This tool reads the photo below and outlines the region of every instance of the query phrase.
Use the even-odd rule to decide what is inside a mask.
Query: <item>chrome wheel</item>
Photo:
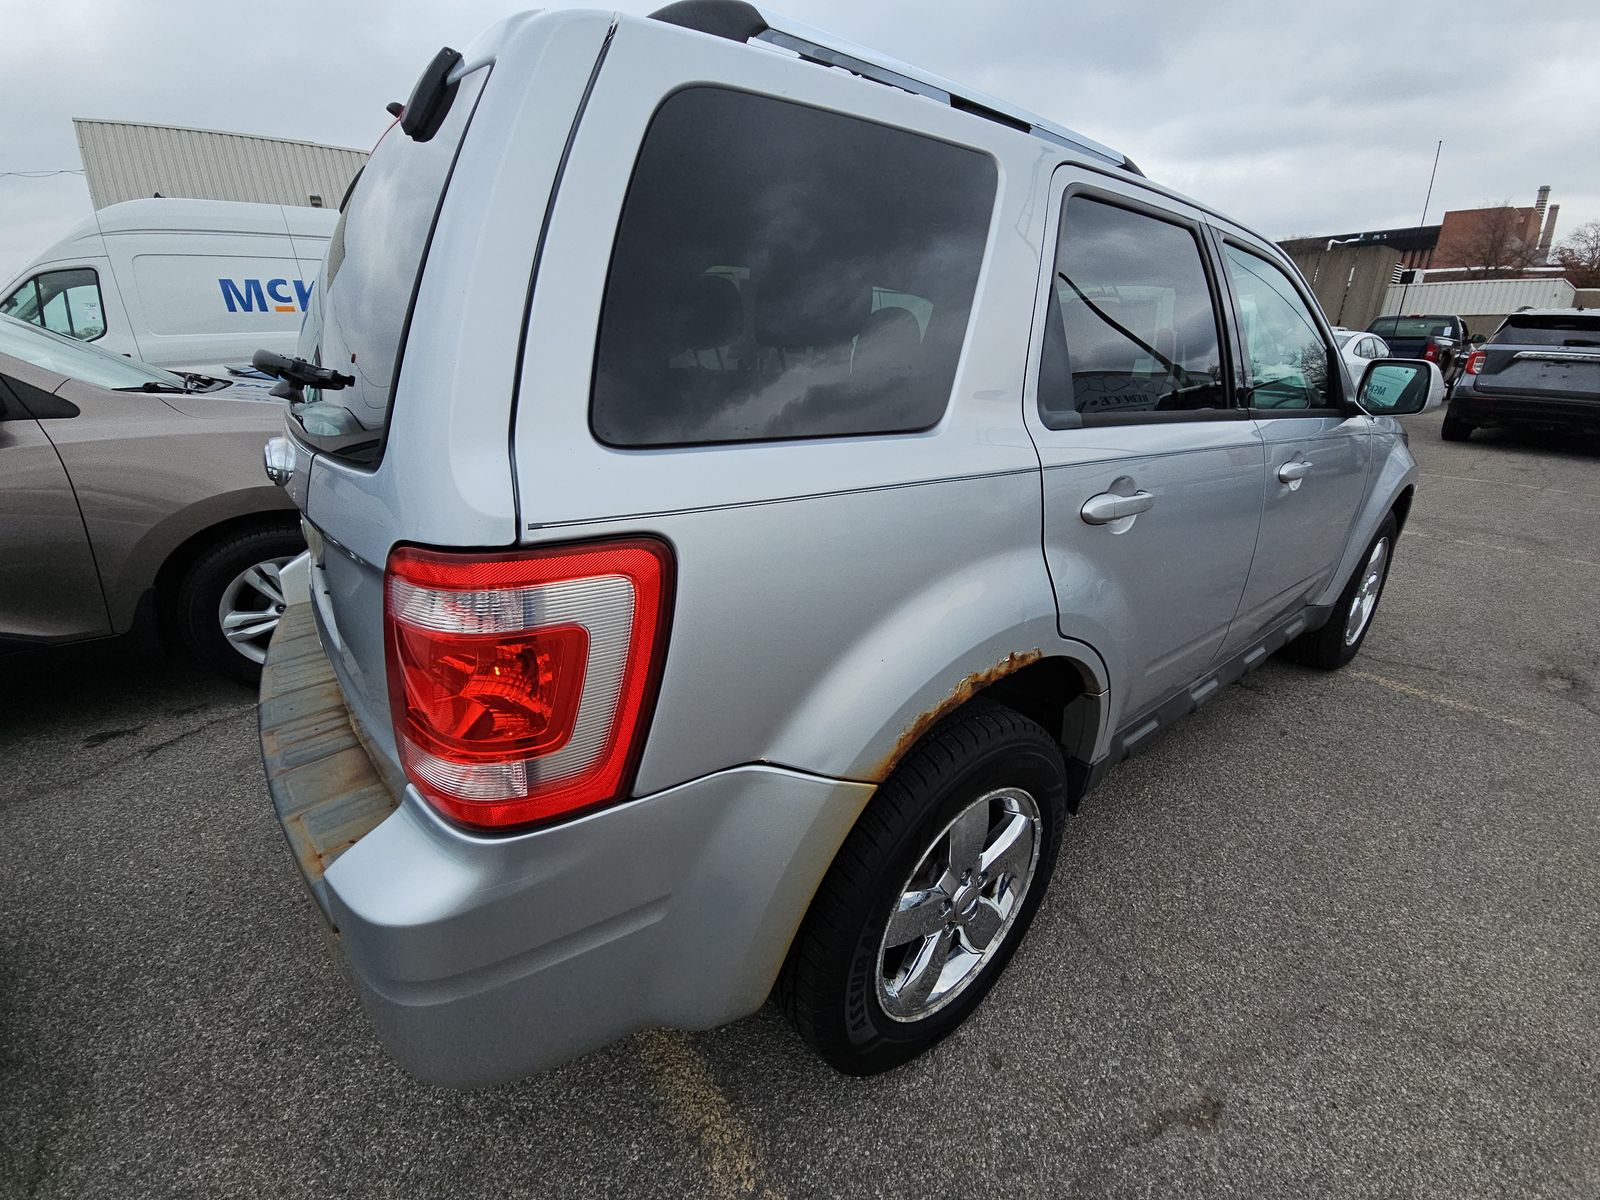
[[[1354,645],[1368,626],[1380,594],[1386,572],[1389,549],[1389,538],[1380,539],[1373,549],[1363,570],[1361,580],[1349,609],[1345,628],[1344,641],[1346,646]]]
[[[974,981],[1005,940],[1021,908],[1038,866],[1042,836],[1040,811],[1034,796],[1020,788],[1006,788],[986,793],[967,807],[933,840],[906,881],[889,917],[877,958],[877,997],[885,1015],[898,1022],[923,1020],[954,1000]]]
[[[250,661],[259,664],[264,662],[267,646],[285,608],[280,578],[281,569],[292,560],[292,556],[282,556],[256,563],[238,574],[223,591],[218,606],[218,617],[222,634],[236,651]]]

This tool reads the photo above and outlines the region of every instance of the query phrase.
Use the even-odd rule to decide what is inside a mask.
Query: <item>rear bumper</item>
[[[874,788],[756,764],[725,771],[546,830],[506,837],[479,837],[443,823],[414,793],[395,803],[361,747],[324,657],[317,651],[309,606],[294,606],[274,638],[262,684],[262,744],[273,802],[298,867],[334,928],[367,1010],[385,1046],[413,1075],[447,1086],[482,1086],[538,1071],[645,1027],[706,1028],[749,1014],[764,1002],[814,890]]]
[[[1450,403],[1450,416],[1474,424],[1517,424],[1600,431],[1600,395],[1593,398],[1555,398],[1537,394],[1485,393],[1473,388],[1458,387]]]

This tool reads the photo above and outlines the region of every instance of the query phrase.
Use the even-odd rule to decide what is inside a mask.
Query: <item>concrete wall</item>
[[[1363,330],[1379,314],[1394,267],[1400,262],[1400,253],[1390,247],[1379,245],[1337,245],[1327,248],[1325,241],[1321,249],[1307,249],[1297,245],[1291,256],[1305,277],[1331,323]]]

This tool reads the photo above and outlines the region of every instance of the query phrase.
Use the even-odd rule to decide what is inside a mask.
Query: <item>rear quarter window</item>
[[[597,345],[590,420],[598,440],[621,447],[649,447],[915,431],[933,426],[946,410],[969,319],[997,186],[995,163],[984,153],[848,116],[722,88],[694,87],[670,95],[651,121],[626,195],[607,281]]]

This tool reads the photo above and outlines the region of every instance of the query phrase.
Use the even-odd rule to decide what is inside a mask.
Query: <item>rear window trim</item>
[[[613,234],[604,277],[608,290],[621,240],[622,216],[640,169],[645,145],[663,108],[678,95],[693,90],[713,90],[789,104],[796,107],[843,117],[981,155],[993,169],[993,190],[973,294],[950,387],[938,416],[922,426],[882,431],[843,433],[835,431],[730,439],[657,442],[638,444],[612,442],[602,435],[595,424],[595,382],[599,375],[601,336],[605,314],[605,289],[602,293],[600,316],[595,326],[585,420],[594,443],[613,453],[646,455],[664,451],[698,450],[820,442],[856,443],[867,439],[913,438],[926,436],[949,421],[980,306],[979,299],[993,250],[1000,211],[1001,165],[997,156],[987,147],[864,115],[855,110],[712,80],[697,80],[678,85],[661,97],[653,108],[633,152],[633,158]]]

